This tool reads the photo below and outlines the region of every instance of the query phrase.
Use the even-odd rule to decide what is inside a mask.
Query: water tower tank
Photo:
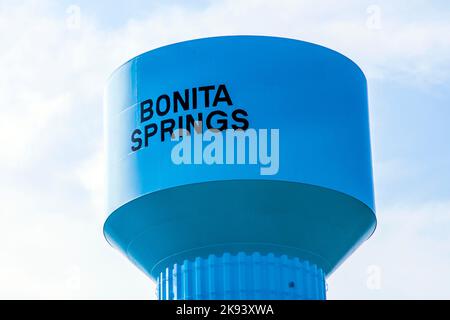
[[[373,190],[366,79],[359,67],[345,56],[324,47],[291,39],[256,36],[227,36],[187,41],[159,48],[135,57],[117,69],[109,79],[105,92],[108,195],[107,203],[108,217],[103,228],[107,241],[156,282],[160,299],[326,299],[325,279],[364,241],[373,233],[376,223]]]

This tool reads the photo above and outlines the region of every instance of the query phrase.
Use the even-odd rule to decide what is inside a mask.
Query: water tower
[[[108,216],[104,226],[106,240],[157,283],[159,299],[326,299],[325,279],[364,241],[373,233],[376,223],[374,203],[366,78],[359,67],[345,56],[324,47],[291,39],[256,36],[227,36],[187,41],[159,48],[135,57],[117,69],[109,79],[105,93],[108,194]]]

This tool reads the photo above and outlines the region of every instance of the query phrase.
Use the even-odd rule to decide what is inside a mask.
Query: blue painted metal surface
[[[289,39],[253,36],[234,36],[202,39],[179,43],[147,52],[131,60],[116,70],[109,80],[105,92],[106,132],[108,160],[108,218],[103,229],[107,240],[153,279],[175,264],[216,255],[259,252],[263,255],[272,254],[310,262],[328,275],[374,231],[376,222],[373,190],[366,80],[361,70],[352,61],[336,52],[313,44]],[[177,165],[171,160],[171,153],[177,142],[170,140],[170,133],[161,135],[164,122],[173,119],[177,124],[189,114],[195,117],[201,112],[205,118],[215,110],[222,110],[230,126],[233,120],[232,113],[238,109],[245,110],[250,129],[279,129],[279,168],[274,175],[262,175],[258,165],[211,165],[207,164]],[[192,101],[195,88],[213,86],[212,93],[217,91],[221,85],[225,85],[232,101],[232,105],[220,103],[213,107],[213,95],[208,102],[198,96],[198,106],[176,111],[174,107],[174,91],[183,94],[188,90]],[[154,111],[150,120],[143,122],[143,111],[151,98],[154,108],[166,96],[170,99],[167,113]],[[148,145],[134,150],[133,133],[140,129],[141,134],[154,125],[159,130],[148,139]]]
[[[157,295],[160,300],[243,300],[266,299],[289,300],[322,300],[326,298],[325,279],[323,271],[315,265],[295,258],[289,258],[285,255],[279,256],[272,254],[262,255],[256,252],[252,254],[240,252],[234,255],[226,253],[220,256],[210,255],[206,258],[197,257],[193,260],[185,260],[181,263],[170,266],[161,272],[157,280]]]

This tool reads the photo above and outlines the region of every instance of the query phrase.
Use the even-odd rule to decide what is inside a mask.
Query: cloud
[[[154,286],[125,259],[108,247],[101,233],[104,186],[102,123],[102,96],[104,83],[113,69],[139,53],[167,44],[199,37],[233,34],[258,34],[282,36],[305,40],[328,46],[344,53],[361,65],[371,81],[393,81],[422,88],[448,83],[450,60],[449,13],[441,13],[438,20],[436,12],[425,8],[430,4],[417,1],[394,5],[389,1],[381,1],[369,11],[371,2],[351,1],[260,1],[216,1],[201,7],[161,2],[140,19],[129,18],[126,23],[109,28],[98,23],[100,13],[90,11],[88,4],[66,7],[47,0],[0,4],[0,30],[8,30],[0,35],[0,146],[0,197],[2,204],[0,215],[0,240],[3,245],[0,254],[0,298],[150,298]],[[450,262],[437,251],[449,249],[428,233],[437,225],[445,225],[448,203],[432,205],[428,204],[423,208],[389,207],[380,217],[379,232],[352,257],[332,279],[334,297],[352,297],[366,290],[352,280],[354,271],[359,269],[363,275],[367,261],[379,263],[385,275],[385,297],[407,294],[418,296],[421,289],[433,291],[424,279],[407,281],[406,276],[425,277],[424,264],[444,273]],[[405,270],[397,263],[399,257],[408,263]],[[449,295],[442,289],[433,293],[440,296]],[[441,283],[435,275],[429,283]],[[351,285],[341,282],[347,275]],[[415,266],[415,257],[421,258]]]
[[[105,80],[113,68],[128,58],[117,40],[109,41],[107,36],[86,19],[79,29],[68,28],[66,9],[54,16],[52,3],[47,1],[26,1],[19,5],[3,4],[0,16],[0,29],[9,31],[2,33],[0,47],[0,141],[2,147],[0,151],[0,196],[2,204],[0,211],[0,239],[2,243],[0,254],[0,298],[151,298],[152,288],[150,282],[125,259],[112,250],[103,238],[102,229],[103,203],[102,92]]]
[[[343,264],[329,280],[329,297],[342,299],[447,299],[449,294],[447,283],[448,283],[447,271],[450,265],[450,236],[448,232],[450,228],[450,202],[429,202],[418,206],[396,205],[379,210],[377,230],[371,239],[364,244]],[[379,273],[379,288],[370,286],[370,280],[374,275],[371,271],[370,266],[377,266]]]
[[[197,9],[193,11],[177,6],[167,6],[154,11],[146,20],[130,21],[125,31],[132,43],[143,43],[149,48],[187,39],[219,35],[236,34],[254,34],[282,36],[305,40],[324,45],[344,53],[361,65],[370,79],[387,78],[409,83],[416,82],[420,87],[448,81],[450,64],[450,39],[446,36],[450,31],[450,26],[447,22],[450,14],[441,14],[442,18],[436,20],[437,12],[432,12],[419,18],[418,13],[425,12],[428,5],[419,1],[393,5],[388,1],[380,1],[375,5],[368,1],[340,1],[338,5],[331,1],[240,1],[228,0],[215,2],[202,10]]]

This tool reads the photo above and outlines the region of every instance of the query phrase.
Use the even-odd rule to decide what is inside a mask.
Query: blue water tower
[[[257,36],[226,36],[187,41],[159,48],[135,57],[117,69],[109,79],[105,92],[107,163],[107,218],[104,227],[105,239],[156,282],[159,299],[326,299],[325,279],[364,241],[370,237],[376,227],[372,173],[366,77],[356,64],[341,54],[321,46],[292,39]]]

